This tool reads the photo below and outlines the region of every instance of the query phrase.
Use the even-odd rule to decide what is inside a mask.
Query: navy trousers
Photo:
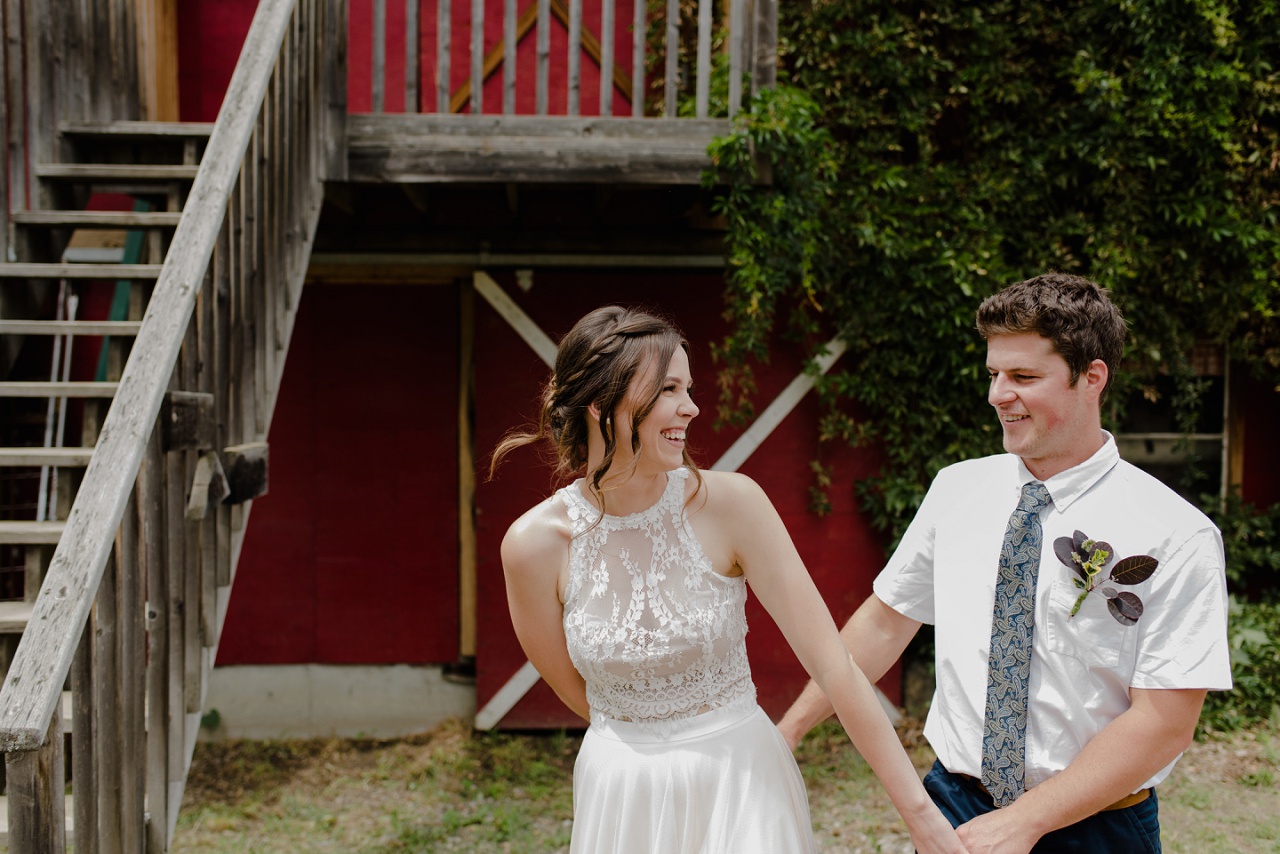
[[[1131,807],[1102,812],[1071,825],[1046,834],[1032,850],[1032,854],[1161,854],[1157,799],[1154,789],[1149,798]],[[924,780],[925,788],[944,815],[954,827],[995,809],[990,797],[974,779],[952,774],[936,762]]]

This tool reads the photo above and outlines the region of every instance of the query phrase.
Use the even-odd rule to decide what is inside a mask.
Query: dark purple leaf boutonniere
[[[1073,583],[1081,592],[1071,610],[1070,617],[1075,617],[1088,594],[1097,589],[1107,600],[1108,610],[1117,622],[1127,626],[1136,624],[1143,612],[1143,604],[1137,595],[1129,591],[1117,592],[1113,586],[1097,586],[1104,581],[1129,586],[1138,584],[1148,579],[1159,565],[1158,559],[1145,555],[1138,555],[1122,559],[1113,565],[1114,551],[1108,542],[1093,540],[1077,529],[1072,537],[1058,537],[1054,543],[1054,551],[1058,558],[1075,572]],[[1105,580],[1103,573],[1109,565],[1111,569]]]

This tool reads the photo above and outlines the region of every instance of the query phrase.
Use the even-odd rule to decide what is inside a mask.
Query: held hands
[[[929,809],[908,823],[908,829],[917,854],[972,854],[972,850],[967,848],[956,831],[937,808],[930,802]]]
[[[979,816],[958,828],[959,836],[971,854],[1028,854],[1040,838],[1013,814],[1009,807]]]

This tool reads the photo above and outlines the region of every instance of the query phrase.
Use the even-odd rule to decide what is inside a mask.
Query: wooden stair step
[[[36,211],[16,211],[12,216],[13,221],[18,225],[82,228],[124,229],[147,229],[176,227],[181,217],[181,212],[81,211],[40,210]]]
[[[87,467],[92,455],[94,448],[81,447],[46,448],[41,447],[0,447],[0,468],[52,466],[67,468]]]
[[[71,136],[92,137],[142,138],[169,137],[179,139],[192,139],[209,138],[213,128],[213,123],[198,122],[114,121],[105,123],[81,122],[68,122],[60,124],[60,133]]]
[[[199,167],[194,165],[117,164],[79,163],[46,163],[36,165],[36,175],[43,178],[87,183],[154,182],[188,181],[194,179]]]
[[[65,521],[48,521],[44,522],[26,521],[0,521],[0,543],[35,545],[57,543],[65,527]]]
[[[0,381],[0,398],[48,398],[52,397],[83,398],[113,398],[119,385],[115,382],[72,381],[66,382],[50,381]]]
[[[34,603],[23,601],[2,601],[0,605],[0,634],[19,634],[24,631],[29,623],[33,610]]]
[[[0,334],[27,335],[121,336],[126,337],[136,336],[141,327],[141,321],[99,321],[65,320],[56,321],[42,320],[8,320],[0,319]]]
[[[79,263],[2,263],[0,267],[0,278],[37,279],[59,279],[63,278],[116,280],[121,279],[157,279],[163,266],[158,264],[101,264]]]

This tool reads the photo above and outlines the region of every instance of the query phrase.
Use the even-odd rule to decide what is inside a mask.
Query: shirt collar
[[[1084,494],[1118,463],[1120,458],[1114,436],[1103,429],[1105,440],[1103,446],[1084,462],[1048,478],[1044,483],[1051,497],[1055,510],[1064,511],[1077,499]],[[1018,482],[1020,486],[1037,479],[1019,458],[1017,465]]]

